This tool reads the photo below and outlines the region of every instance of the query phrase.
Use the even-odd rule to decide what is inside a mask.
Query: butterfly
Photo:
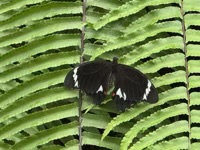
[[[106,96],[112,82],[114,84],[114,88],[112,92],[112,99],[116,105],[118,110],[123,111],[126,109],[131,107],[131,105],[140,101],[145,101],[151,103],[156,103],[158,100],[158,94],[155,87],[149,79],[142,73],[138,70],[126,65],[122,64],[118,64],[118,58],[114,57],[112,62],[108,60],[98,61],[92,61],[83,63],[76,67],[67,74],[64,81],[64,85],[69,88],[76,89],[80,89],[93,99],[93,102],[98,105],[102,103],[102,102]]]

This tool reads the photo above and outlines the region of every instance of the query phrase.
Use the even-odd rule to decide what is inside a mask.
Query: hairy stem
[[[188,145],[188,149],[190,150],[191,148],[191,119],[190,110],[191,112],[190,107],[190,101],[189,86],[189,74],[188,67],[187,52],[186,33],[185,23],[184,16],[185,14],[183,4],[183,0],[181,0],[181,11],[182,21],[182,25],[183,41],[183,48],[185,59],[185,67],[186,75],[185,73],[186,81],[187,96],[188,108],[188,124],[189,132]]]
[[[87,0],[83,0],[82,3],[82,20],[83,26],[81,32],[81,39],[80,54],[80,63],[83,63],[83,57],[84,47],[85,31],[85,24],[84,24],[86,20],[86,4]],[[82,150],[82,94],[80,90],[79,93],[79,110],[78,108],[79,114],[79,130],[78,128],[79,132],[78,130],[79,134],[79,150]]]

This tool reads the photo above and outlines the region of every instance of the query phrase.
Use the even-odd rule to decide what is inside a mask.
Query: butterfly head
[[[117,57],[113,57],[113,64],[116,64],[114,65],[118,64],[118,58]]]

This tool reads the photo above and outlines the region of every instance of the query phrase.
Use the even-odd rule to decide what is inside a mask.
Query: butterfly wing
[[[116,69],[115,80],[115,88],[113,92],[113,97],[112,97],[116,104],[118,109],[122,111],[123,111],[127,108],[128,108],[133,104],[137,102],[143,100],[152,103],[156,103],[158,100],[158,95],[156,90],[154,86],[148,78],[142,73],[140,71],[133,68],[125,65],[119,64]]]
[[[66,86],[70,88],[76,88],[81,90],[85,92],[88,96],[92,97],[93,100],[95,104],[99,104],[102,102],[106,95],[106,93],[108,89],[108,82],[111,75],[112,69],[112,62],[108,61],[95,61],[91,62],[87,62],[80,65],[68,73],[68,74],[65,79],[64,84]]]

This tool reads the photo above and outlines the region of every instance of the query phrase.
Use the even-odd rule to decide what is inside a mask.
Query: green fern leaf
[[[77,122],[72,122],[70,123],[65,125],[61,125],[44,131],[42,131],[34,135],[29,137],[22,141],[17,143],[9,149],[15,150],[16,149],[31,149],[38,146],[46,143],[54,139],[57,139],[63,137],[74,135],[78,134],[77,129]]]
[[[74,103],[67,105],[65,105],[49,109],[43,111],[30,114],[24,117],[19,119],[14,122],[3,127],[0,131],[0,139],[3,139],[9,137],[18,132],[24,129],[31,127],[40,125],[54,120],[61,119],[67,117],[77,116],[78,114],[77,110],[76,109],[77,105],[76,103],[72,104]]]
[[[143,138],[139,140],[140,141],[135,144],[134,143],[130,149],[131,150],[138,149],[136,150],[142,149],[149,146],[157,141],[161,140],[164,137],[166,137],[170,135],[179,133],[184,132],[188,132],[188,122],[186,121],[178,121],[162,127],[161,127],[155,131],[149,134]],[[166,132],[166,131],[170,131],[171,132]]]
[[[111,12],[99,19],[99,20],[95,25],[94,23],[94,27],[96,30],[104,26],[108,23],[112,21],[114,21],[120,18],[125,17],[138,12],[140,10],[150,5],[151,6],[163,4],[176,3],[176,1],[172,0],[163,1],[161,0],[155,0],[151,1],[151,2],[147,0],[143,1],[137,1],[133,0],[129,2],[128,2],[121,6],[116,9],[112,10]],[[136,6],[138,7],[133,7]]]
[[[22,98],[22,99],[16,101],[10,105],[6,108],[0,111],[1,115],[0,122],[3,122],[8,119],[23,112],[27,111],[35,107],[41,106],[55,101],[64,99],[76,97],[78,95],[77,91],[67,90],[63,88],[54,88],[52,89],[46,89],[39,92],[34,93]]]
[[[97,134],[85,132],[83,134],[84,139],[83,137],[83,144],[86,145],[88,144],[93,145],[98,145],[98,146],[107,148],[113,150],[119,150],[119,148],[120,138],[114,137],[105,137],[108,138],[104,140],[106,141],[102,141],[100,142],[101,135],[99,134]]]
[[[124,138],[123,138],[121,143],[121,147],[120,149],[124,150],[128,149],[129,144],[131,144],[133,138],[135,138],[138,133],[137,132],[146,130],[146,129],[156,125],[166,119],[171,117],[180,115],[185,114],[187,114],[187,105],[185,104],[179,104],[177,105],[176,105],[160,110],[149,116],[143,120],[140,121],[136,124],[126,133]]]
[[[155,145],[151,146],[148,148],[146,149],[149,150],[158,150],[165,149],[169,149],[169,148],[174,150],[187,149],[188,147],[188,143],[187,145],[188,141],[188,137],[179,137],[181,138],[177,138],[167,141],[161,142]]]
[[[49,85],[53,85],[64,82],[63,81],[63,75],[64,77],[67,71],[65,70],[60,70],[62,71],[58,71],[52,72],[37,76],[31,80],[19,85],[8,91],[3,95],[0,98],[1,99],[0,103],[0,107],[2,108],[9,104],[26,95],[41,89],[43,88],[47,88]],[[17,91],[19,92],[16,92]]]

